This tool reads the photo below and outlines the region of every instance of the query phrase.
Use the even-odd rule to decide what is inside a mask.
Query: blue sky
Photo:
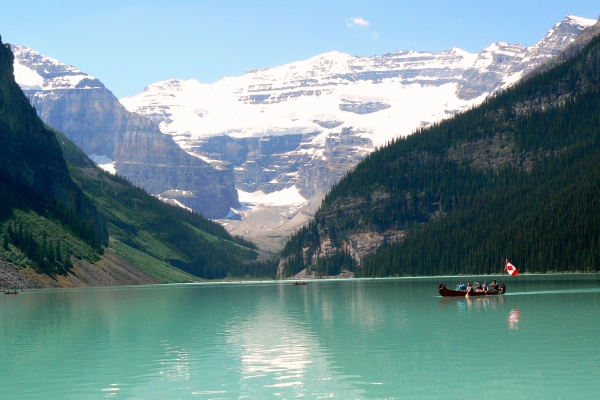
[[[568,14],[595,19],[600,15],[600,2],[583,0],[575,2],[551,0],[455,1],[351,0],[343,1],[309,0],[298,1],[286,0],[241,1],[161,0],[72,0],[21,0],[1,2],[0,31],[3,41],[28,46],[46,55],[75,66],[101,80],[118,97],[130,96],[141,92],[146,85],[170,78],[193,78],[208,84],[226,76],[242,75],[247,70],[277,66],[334,50],[362,56],[368,56],[401,50],[442,51],[455,46],[476,54],[493,42],[502,41],[531,45],[542,39],[548,30]]]

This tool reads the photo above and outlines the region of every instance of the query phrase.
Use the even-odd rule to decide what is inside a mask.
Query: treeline
[[[44,231],[40,238],[34,237],[34,232],[21,224],[14,222],[9,224],[3,234],[2,247],[5,251],[10,251],[10,244],[15,247],[33,262],[35,267],[44,273],[51,274],[66,274],[74,267],[70,258],[71,254],[61,244],[60,240],[52,241]]]
[[[485,101],[481,106],[421,130],[406,138],[398,139],[370,155],[338,183],[324,199],[313,223],[298,231],[286,245],[282,253],[288,262],[290,274],[315,263],[313,258],[323,240],[329,239],[338,246],[356,232],[401,232],[405,234],[402,242],[385,244],[378,253],[361,260],[362,276],[414,275],[497,272],[503,260],[508,257],[527,271],[538,272],[546,271],[597,270],[600,224],[599,183],[600,136],[600,38],[596,38],[576,57]]]
[[[51,192],[45,195],[27,185],[15,182],[0,169],[0,223],[11,220],[13,216],[13,210],[17,209],[25,211],[31,211],[50,220],[54,220],[61,224],[72,233],[85,242],[98,253],[102,254],[102,246],[107,244],[108,233],[103,223],[98,223],[99,217],[96,210],[92,207],[81,191],[74,191],[68,195],[75,197],[74,202],[71,197],[66,201],[58,201]]]
[[[108,236],[107,228],[101,217],[81,191],[63,192],[67,200],[58,201],[52,193],[44,194],[28,186],[12,180],[4,171],[0,171],[0,232],[2,239],[1,257],[22,266],[31,266],[39,271],[50,275],[67,273],[72,267],[71,256],[93,262],[98,260]],[[64,235],[71,235],[71,240],[64,240]],[[40,222],[47,221],[43,227]],[[74,196],[76,201],[71,201]]]
[[[512,170],[506,170],[500,173],[496,181],[453,213],[438,221],[413,229],[404,241],[381,247],[379,252],[363,260],[362,276],[468,274],[498,273],[502,271],[504,258],[508,258],[525,272],[576,271],[598,271],[600,267],[600,194],[600,147],[597,143],[593,148],[585,147],[558,158],[549,160],[546,165],[527,174]]]
[[[240,238],[234,238],[219,224],[203,217],[199,214],[179,207],[169,205],[146,193],[143,189],[136,187],[120,177],[98,170],[93,173],[72,170],[73,178],[91,198],[108,221],[111,236],[134,248],[145,252],[193,275],[207,279],[220,279],[230,276],[258,276],[258,271],[264,271],[265,267],[255,261],[257,254],[253,249],[257,247]],[[161,254],[153,245],[156,241],[170,249],[170,254]],[[270,272],[268,276],[274,276],[276,268]]]

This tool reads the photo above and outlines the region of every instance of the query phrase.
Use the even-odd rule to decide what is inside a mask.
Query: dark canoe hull
[[[451,290],[446,288],[445,284],[440,284],[438,289],[441,296],[446,297],[464,297],[468,294],[466,291],[461,291]],[[482,291],[478,292],[473,291],[469,292],[469,297],[476,296],[489,296],[496,295],[505,294],[506,290],[505,285],[501,285],[499,290],[492,290],[485,292]]]

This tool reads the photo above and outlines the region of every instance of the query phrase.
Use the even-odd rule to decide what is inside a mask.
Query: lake
[[[496,277],[507,286],[507,295],[467,299],[441,298],[437,292],[438,283],[445,282],[452,289],[460,279],[474,281],[473,277],[420,278],[311,281],[309,285],[295,286],[289,282],[195,284],[60,290],[34,290],[0,297],[0,391],[2,399],[195,399],[280,398],[456,398],[466,396],[502,396],[519,399],[546,398],[556,399],[595,398],[600,391],[600,275],[594,274]]]

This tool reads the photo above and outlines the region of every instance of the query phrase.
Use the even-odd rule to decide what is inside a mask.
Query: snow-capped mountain
[[[259,230],[269,235],[271,230],[281,226],[291,230],[302,222],[300,208],[321,196],[347,171],[378,146],[478,104],[488,96],[511,85],[559,52],[596,20],[568,16],[553,27],[541,41],[530,47],[502,42],[494,43],[479,54],[472,54],[457,48],[438,53],[415,51],[400,51],[373,57],[359,57],[337,52],[322,54],[309,59],[262,70],[249,70],[244,76],[224,78],[213,84],[174,79],[149,85],[142,94],[117,101],[101,82],[79,70],[24,47],[13,45],[16,79],[45,122],[64,132],[89,154],[113,166],[118,173],[154,193],[173,200],[215,217],[223,217],[232,205],[228,217],[245,219],[228,223],[233,233],[249,235]],[[239,208],[235,187],[241,201],[249,206]],[[303,213],[310,216],[313,204]]]
[[[14,72],[16,80],[44,122],[63,132],[103,168],[126,177],[132,182],[171,202],[193,208],[207,216],[217,218],[226,215],[230,208],[240,206],[234,184],[233,168],[215,161],[212,165],[197,157],[193,157],[175,144],[170,136],[164,134],[148,119],[127,111],[110,91],[97,79],[73,67],[23,46],[11,45],[14,56]]]
[[[394,138],[407,135],[415,130],[479,104],[488,96],[511,85],[537,66],[547,61],[575,39],[577,35],[597,21],[570,15],[554,26],[540,42],[530,47],[502,42],[494,43],[479,54],[472,54],[457,48],[439,53],[403,51],[372,57],[359,57],[337,52],[325,53],[306,60],[263,70],[249,70],[244,76],[224,78],[214,84],[203,84],[195,80],[170,80],[149,85],[142,94],[119,100],[129,110],[148,117],[160,126],[161,131],[172,136],[183,149],[199,156],[232,162],[236,168],[236,188],[249,192],[261,191],[267,193],[295,187],[307,200],[324,192],[365,155]]]
[[[97,79],[83,72],[76,67],[64,64],[57,60],[43,55],[27,47],[12,44],[11,49],[15,55],[14,70],[15,77],[22,90],[36,90],[48,92],[59,89],[85,89],[104,88],[104,85]]]

